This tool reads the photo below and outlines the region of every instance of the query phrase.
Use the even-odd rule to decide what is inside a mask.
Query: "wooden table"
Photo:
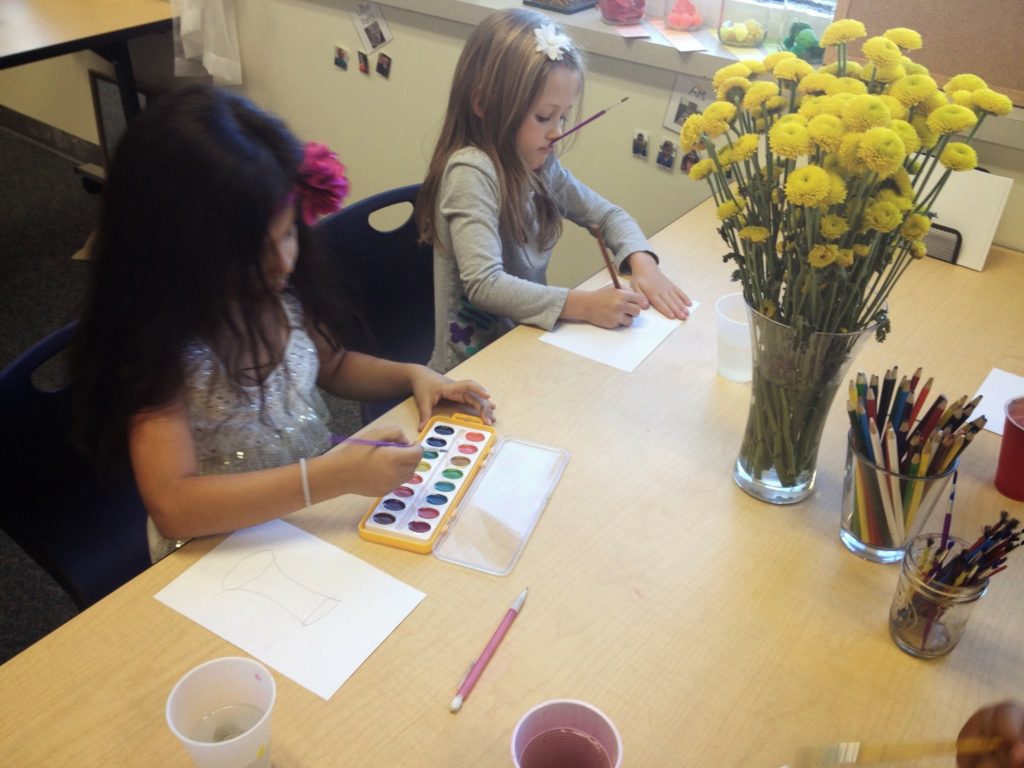
[[[140,111],[127,41],[133,38],[171,29],[172,18],[169,0],[4,0],[0,6],[0,68],[11,67],[83,50],[92,50],[113,64],[126,117],[132,117]]]
[[[499,578],[358,539],[355,527],[369,500],[343,496],[288,519],[427,593],[427,598],[327,703],[279,674],[272,761],[277,768],[305,766],[507,766],[511,728],[525,709],[550,697],[584,698],[610,714],[622,733],[627,767],[740,766],[771,768],[792,760],[796,748],[852,740],[952,739],[967,716],[985,702],[1024,694],[1024,622],[1020,605],[1024,576],[1022,557],[991,584],[956,651],[937,662],[914,659],[897,649],[887,634],[887,616],[898,568],[865,562],[846,551],[837,539],[846,424],[841,396],[834,405],[823,437],[816,494],[800,505],[776,508],[753,500],[735,486],[730,476],[746,417],[749,388],[717,377],[713,300],[733,289],[707,203],[652,238],[668,273],[704,305],[631,375],[539,343],[537,329],[519,328],[466,363],[457,373],[485,382],[499,406],[499,431],[571,451],[568,467],[512,576]],[[164,703],[171,686],[187,669],[209,658],[237,653],[234,647],[153,599],[156,592],[210,550],[217,540],[202,540],[185,547],[0,668],[0,752],[9,766],[186,766],[189,759],[164,724]],[[905,371],[920,364],[950,396],[973,392],[993,365],[1024,373],[1024,255],[995,247],[982,274],[930,259],[914,264],[891,297],[893,334],[882,346],[870,341],[854,368],[880,373],[895,362]],[[962,460],[954,533],[972,534],[1004,508],[1022,516],[1024,507],[999,495],[992,485],[999,438],[984,431]],[[514,596],[530,587],[527,605],[460,714],[446,711],[456,685]],[[414,434],[414,413],[407,402],[390,415]],[[949,757],[916,765],[953,765]]]

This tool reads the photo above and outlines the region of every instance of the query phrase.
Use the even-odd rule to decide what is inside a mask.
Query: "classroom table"
[[[128,44],[129,39],[172,29],[171,5],[167,0],[4,0],[0,7],[0,68],[12,67],[83,50],[92,50],[113,64],[126,118],[134,117],[140,110]]]
[[[749,387],[717,377],[713,300],[733,289],[710,203],[704,203],[651,238],[666,272],[703,305],[631,374],[540,343],[538,329],[520,327],[457,368],[456,375],[484,382],[498,405],[498,432],[569,450],[572,458],[512,575],[497,577],[360,539],[355,528],[371,500],[348,495],[288,516],[288,520],[426,593],[427,597],[327,702],[278,673],[271,754],[276,768],[336,766],[507,766],[511,728],[526,710],[547,698],[581,698],[614,719],[622,735],[626,767],[743,766],[774,768],[792,760],[797,748],[846,741],[893,742],[952,739],[977,706],[1011,696],[1024,698],[1024,557],[995,579],[952,654],[932,662],[912,658],[894,646],[886,622],[899,568],[867,562],[848,552],[837,539],[847,423],[841,395],[833,405],[824,433],[814,496],[795,506],[771,506],[747,496],[730,477],[747,414]],[[238,649],[152,598],[222,539],[216,536],[187,545],[0,668],[0,752],[11,766],[187,766],[189,760],[164,723],[164,704],[174,682],[192,666]],[[914,263],[891,296],[892,335],[882,344],[868,342],[853,369],[882,373],[895,363],[905,372],[919,365],[951,397],[974,392],[992,367],[1024,372],[1024,254],[994,247],[982,273],[930,259]],[[1001,497],[992,484],[999,438],[983,431],[962,458],[953,534],[971,535],[1005,509],[1020,517],[1024,504]],[[455,688],[513,599],[526,586],[528,602],[459,715],[447,711]],[[408,401],[383,418],[416,433],[416,415]],[[949,756],[914,765],[954,765]]]

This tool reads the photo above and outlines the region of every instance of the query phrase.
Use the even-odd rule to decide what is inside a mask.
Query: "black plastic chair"
[[[35,385],[32,374],[70,344],[77,323],[71,323],[34,345],[0,373],[0,423],[4,433],[0,445],[0,462],[5,478],[0,524],[5,532],[60,584],[80,609],[84,609],[128,581],[150,565],[146,531],[147,514],[128,466],[100,477],[90,460],[77,451],[70,443],[71,385],[47,391]]]
[[[357,349],[385,358],[402,362],[426,363],[430,357],[434,342],[433,247],[420,243],[413,215],[395,229],[384,231],[375,228],[369,220],[372,214],[398,204],[415,204],[420,184],[385,191],[360,201],[320,221],[317,229],[328,260],[338,277],[351,291],[356,311],[368,328],[371,337],[368,343]],[[361,403],[363,422],[367,423],[395,405],[398,401]]]

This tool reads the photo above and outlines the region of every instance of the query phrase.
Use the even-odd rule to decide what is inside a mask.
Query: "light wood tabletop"
[[[129,37],[170,28],[172,15],[169,0],[4,0],[0,5],[0,66],[11,66],[83,49],[96,47]]]
[[[626,767],[697,766],[772,768],[791,761],[799,748],[849,741],[896,742],[953,739],[969,714],[987,702],[1024,694],[1024,557],[994,579],[952,655],[931,662],[900,652],[888,635],[887,618],[899,568],[858,560],[838,539],[847,422],[841,395],[832,407],[819,456],[817,490],[808,501],[789,507],[773,507],[746,496],[730,477],[747,415],[749,387],[717,377],[714,300],[733,289],[710,203],[702,205],[652,238],[667,273],[703,305],[632,373],[625,373],[537,341],[541,331],[521,326],[455,371],[486,385],[498,403],[498,432],[570,451],[566,470],[511,576],[497,577],[359,539],[355,528],[371,501],[341,496],[286,519],[426,593],[427,597],[328,702],[278,674],[271,761],[278,768],[336,766],[508,766],[512,726],[527,709],[549,698],[578,698],[596,705],[614,720],[622,734]],[[11,766],[186,766],[190,762],[164,721],[164,703],[174,682],[192,666],[239,650],[154,599],[153,595],[212,548],[218,538],[192,542],[0,668],[0,752]],[[1024,374],[1024,255],[994,247],[983,273],[928,259],[913,264],[890,298],[893,332],[883,344],[868,342],[853,369],[881,373],[896,363],[905,371],[921,366],[950,397],[975,392],[992,366]],[[1003,508],[1020,517],[1024,504],[1001,497],[992,485],[999,439],[984,431],[966,453],[961,466],[953,533],[972,537]],[[525,586],[530,598],[459,715],[447,711],[458,682],[510,604]],[[385,417],[415,434],[415,411],[407,402]],[[918,765],[954,765],[951,756]]]

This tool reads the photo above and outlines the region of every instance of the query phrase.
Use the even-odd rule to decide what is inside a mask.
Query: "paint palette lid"
[[[569,457],[567,450],[544,446],[513,437],[505,437],[495,446],[434,548],[434,554],[440,559],[495,575],[508,575],[515,565],[551,495],[558,483]]]

